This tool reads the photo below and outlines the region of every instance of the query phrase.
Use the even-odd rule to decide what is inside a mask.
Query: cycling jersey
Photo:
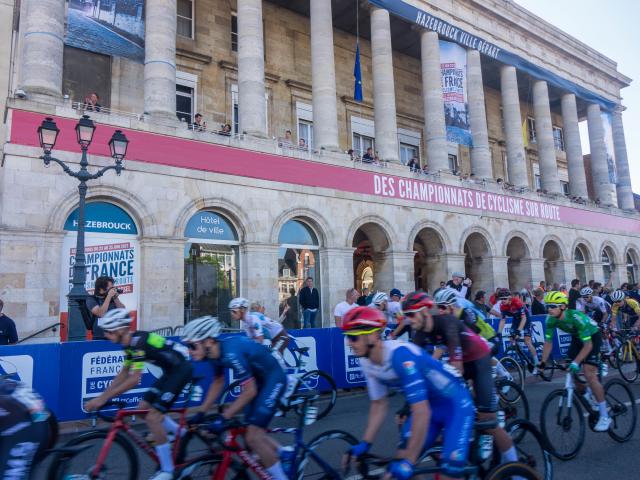
[[[151,363],[159,367],[165,372],[172,370],[188,362],[188,351],[185,346],[157,334],[143,331],[136,331],[131,334],[131,340],[129,346],[124,349],[125,355],[124,366],[134,370],[143,370],[145,361]]]
[[[436,361],[415,345],[394,340],[383,342],[383,360],[381,365],[375,364],[366,358],[361,358],[360,363],[366,379],[369,397],[373,400],[378,400],[386,396],[390,389],[401,389],[410,405],[426,400],[430,403],[431,417],[423,450],[430,448],[442,432],[443,446],[441,465],[444,472],[452,476],[457,476],[464,466],[466,461],[475,414],[470,396],[455,368]],[[406,444],[411,430],[411,417],[403,425],[402,441]]]
[[[245,412],[245,420],[250,424],[266,428],[276,412],[278,405],[278,401],[284,392],[286,384],[286,376],[278,361],[272,356],[267,348],[244,337],[235,337],[220,339],[220,357],[211,361],[216,378],[223,375],[226,368],[232,370],[234,380],[239,380],[242,384],[254,378],[258,387],[258,393],[248,406]]]
[[[251,312],[251,316],[252,315],[257,318],[260,323],[262,330],[263,336],[268,339],[273,339],[278,335],[283,332],[284,328],[279,322],[275,321],[259,312]]]
[[[241,322],[241,327],[245,332],[250,339],[254,339],[260,337],[264,337],[265,333],[262,322],[257,312],[248,312],[245,317]]]
[[[591,316],[598,322],[602,321],[603,317],[611,312],[611,306],[603,298],[594,295],[589,303],[584,297],[578,298],[576,302],[576,310]]]
[[[593,335],[599,332],[597,324],[584,313],[574,310],[567,309],[564,313],[564,317],[562,320],[552,316],[548,315],[546,319],[545,334],[545,340],[550,343],[553,338],[553,333],[554,329],[558,328],[571,335],[578,338],[582,341],[590,341]]]
[[[458,317],[470,330],[479,335],[486,340],[492,340],[497,334],[493,327],[486,322],[484,316],[474,309],[470,308],[461,308]]]
[[[490,349],[486,342],[478,335],[465,326],[454,315],[434,315],[433,320],[434,324],[431,332],[427,332],[423,330],[416,331],[412,342],[422,347],[428,344],[437,345],[443,345],[447,347],[450,361],[456,361],[471,362],[486,356],[490,353]]]
[[[640,315],[640,304],[635,300],[628,297],[624,299],[624,303],[621,308],[617,303],[613,303],[611,308],[612,314],[615,318],[619,312],[625,314],[632,318],[638,318]]]
[[[500,305],[500,310],[503,320],[507,317],[512,317],[513,320],[511,328],[515,329],[519,328],[523,314],[526,318],[525,324],[522,329],[524,336],[531,336],[531,320],[530,313],[526,305],[518,298],[511,298],[508,303],[503,301]]]

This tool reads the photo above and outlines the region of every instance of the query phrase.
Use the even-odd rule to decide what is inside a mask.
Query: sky
[[[640,0],[514,0],[519,4],[536,15],[618,63],[618,71],[634,80],[631,85],[622,90],[623,105],[628,108],[623,113],[624,129],[633,190],[640,194],[640,137],[635,129],[640,126]],[[581,137],[583,148],[583,154],[589,153],[586,122],[581,122]]]

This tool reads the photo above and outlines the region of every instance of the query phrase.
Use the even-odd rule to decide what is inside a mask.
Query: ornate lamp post
[[[86,300],[88,293],[85,288],[86,275],[85,254],[84,250],[85,238],[85,206],[87,186],[86,182],[101,177],[106,171],[114,169],[119,176],[124,168],[123,163],[129,141],[121,130],[116,130],[109,142],[111,154],[115,161],[115,165],[109,165],[92,174],[88,170],[87,150],[92,141],[96,126],[86,114],[79,121],[75,128],[78,142],[82,152],[79,171],[73,171],[62,161],[50,155],[55,144],[60,130],[50,116],[46,118],[38,129],[39,142],[45,154],[40,157],[44,162],[45,166],[49,166],[52,161],[61,166],[65,173],[75,178],[80,182],[78,187],[79,195],[77,239],[75,260],[73,268],[73,275],[72,288],[68,294],[69,314],[68,319],[69,339],[84,339],[86,331],[92,328],[92,317],[86,306]]]

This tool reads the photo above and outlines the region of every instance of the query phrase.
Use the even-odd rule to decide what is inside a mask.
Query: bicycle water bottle
[[[493,449],[493,438],[491,435],[481,434],[479,437],[478,446],[479,444],[479,456],[482,460],[486,460],[491,457]]]
[[[305,418],[305,422],[304,422],[306,426],[313,424],[317,419],[318,412],[318,408],[317,407],[309,406],[306,410]]]
[[[279,454],[280,460],[282,464],[283,470],[289,475],[291,467],[295,460],[296,452],[294,446],[284,446],[280,448]]]
[[[505,428],[506,423],[505,420],[505,412],[502,410],[498,410],[496,416],[497,414],[497,418],[498,426],[501,428]]]
[[[599,373],[602,378],[606,377],[608,373],[608,365],[605,363],[607,362],[601,362],[599,366]]]

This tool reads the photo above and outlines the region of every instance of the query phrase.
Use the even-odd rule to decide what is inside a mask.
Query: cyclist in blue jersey
[[[366,307],[358,307],[346,313],[341,327],[354,353],[358,357],[367,382],[367,388],[371,403],[367,425],[362,441],[350,449],[348,454],[357,457],[368,452],[380,428],[387,418],[389,389],[401,389],[412,411],[403,426],[402,439],[393,461],[388,465],[388,473],[395,479],[407,479],[412,476],[415,464],[423,451],[431,446],[440,435],[444,441],[441,462],[443,473],[440,478],[460,477],[466,462],[475,415],[472,399],[456,369],[438,362],[417,346],[393,340],[382,341],[381,334],[387,324],[384,314],[379,310]]]
[[[220,414],[215,415],[209,426],[210,430],[217,434],[223,431],[227,420],[245,410],[245,421],[249,424],[245,438],[248,445],[259,457],[262,463],[274,479],[283,480],[287,478],[278,457],[278,446],[266,435],[266,429],[275,414],[286,384],[285,373],[267,348],[244,337],[219,338],[222,328],[221,323],[215,317],[204,317],[190,322],[185,326],[182,339],[189,349],[195,361],[208,360],[213,364],[214,378],[204,401],[189,423],[201,423],[205,414],[218,398],[224,387],[225,379],[224,375],[226,368],[232,371],[234,380],[240,380],[242,387],[240,395]]]

